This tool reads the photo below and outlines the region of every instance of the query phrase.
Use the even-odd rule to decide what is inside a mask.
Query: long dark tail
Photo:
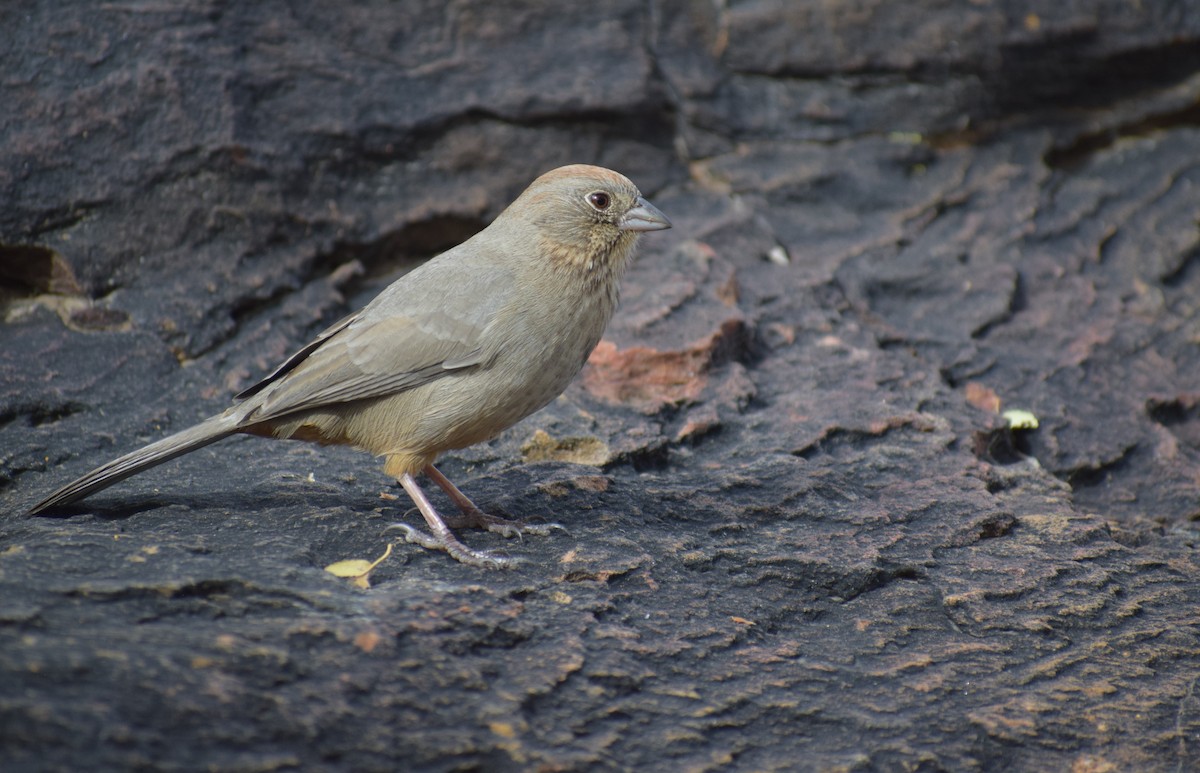
[[[151,467],[165,462],[219,440],[237,431],[239,424],[238,417],[227,414],[221,414],[107,463],[59,489],[34,506],[28,513],[36,514],[56,506],[76,501]]]

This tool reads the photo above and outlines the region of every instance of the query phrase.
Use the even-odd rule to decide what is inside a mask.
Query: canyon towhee
[[[572,164],[541,175],[482,232],[399,278],[363,309],[325,330],[261,381],[237,396],[237,402],[223,413],[106,464],[60,489],[32,508],[34,513],[79,499],[141,471],[236,433],[349,445],[385,458],[384,470],[399,481],[423,515],[431,532],[427,534],[405,526],[408,540],[477,566],[500,566],[510,561],[468,548],[458,540],[412,476],[424,471],[464,513],[452,525],[470,525],[509,535],[532,529],[483,513],[432,465],[440,453],[488,440],[550,402],[567,387],[601,337],[618,301],[620,278],[641,232],[670,228],[670,223],[624,175],[599,167]]]

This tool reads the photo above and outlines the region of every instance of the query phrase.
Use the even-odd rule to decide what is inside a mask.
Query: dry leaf
[[[325,567],[325,571],[339,577],[352,578],[356,586],[366,589],[370,587],[369,575],[371,571],[390,555],[392,551],[392,545],[389,543],[384,553],[373,562],[361,559],[350,559],[336,562]]]
[[[336,562],[325,567],[325,571],[329,572],[339,577],[356,577],[370,571],[373,565],[370,561],[359,559],[353,559]]]
[[[1031,412],[1025,410],[1011,409],[1004,412],[1002,416],[1006,421],[1011,430],[1028,430],[1037,429],[1039,425],[1037,417]]]

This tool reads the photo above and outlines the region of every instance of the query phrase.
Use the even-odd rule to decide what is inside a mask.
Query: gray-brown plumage
[[[506,561],[463,546],[425,497],[412,476],[424,471],[464,513],[452,522],[513,534],[518,526],[482,513],[432,465],[439,454],[489,439],[548,403],[567,387],[599,340],[617,304],[620,278],[641,232],[669,228],[671,223],[624,176],[603,168],[573,164],[542,175],[484,231],[398,279],[360,311],[331,326],[256,385],[238,395],[238,402],[221,414],[111,462],[56,491],[30,510],[34,513],[75,501],[143,470],[236,433],[349,445],[385,458],[385,471],[398,479],[424,515],[432,534],[408,530],[408,539],[475,565],[501,565]]]

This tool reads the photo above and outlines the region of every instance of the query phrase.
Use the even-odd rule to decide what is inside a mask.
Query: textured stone
[[[0,547],[0,769],[196,769],[1189,770],[1200,764],[1197,516],[1200,512],[1200,171],[1200,4],[1186,3],[950,3],[622,2],[552,11],[538,3],[36,4],[0,13],[0,97]],[[236,437],[135,477],[51,518],[24,518],[24,508],[70,477],[223,408],[234,394],[407,268],[479,229],[540,171],[575,160],[626,171],[676,226],[651,237],[626,280],[623,306],[581,379],[553,404],[492,442],[445,457],[443,469],[489,512],[564,526],[520,541],[466,531],[467,543],[524,559],[514,571],[484,572],[402,543],[390,524],[415,518],[407,499],[361,452]],[[377,558],[397,541],[364,590],[323,570],[335,561]],[[1037,429],[1008,427],[1008,409],[1031,411]]]

